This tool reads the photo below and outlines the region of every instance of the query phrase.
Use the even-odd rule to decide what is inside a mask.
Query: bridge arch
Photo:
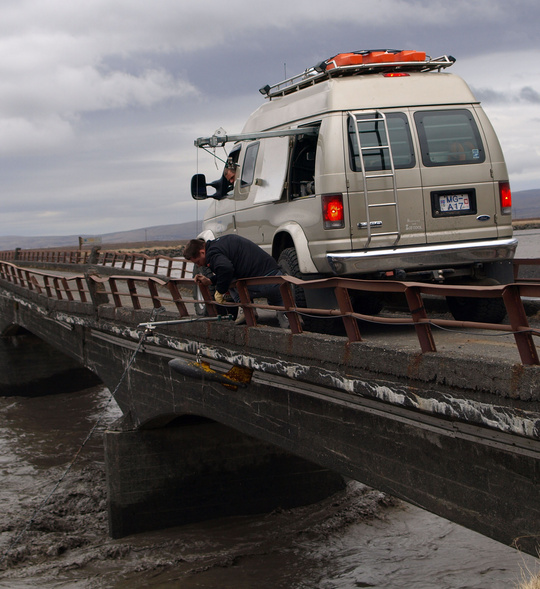
[[[100,378],[77,360],[67,355],[39,337],[26,328],[16,323],[11,322],[0,325],[0,394],[6,396],[13,395],[34,396],[62,392],[74,392],[101,383]]]

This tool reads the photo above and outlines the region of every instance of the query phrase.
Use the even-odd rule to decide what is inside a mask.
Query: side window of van
[[[241,179],[241,186],[243,187],[248,186],[252,184],[254,179],[255,167],[256,162],[260,143],[258,142],[251,144],[247,147],[242,168]]]
[[[220,180],[221,186],[221,198],[223,198],[227,195],[231,194],[233,190],[236,177],[237,166],[241,150],[241,146],[235,146],[228,155],[224,170]]]
[[[311,123],[307,126],[317,128],[317,135],[308,134],[296,136],[293,143],[290,162],[289,177],[289,194],[292,199],[315,195],[315,163],[318,134],[320,123]]]
[[[485,161],[485,152],[476,123],[471,112],[465,109],[457,109],[455,110],[433,111],[422,111],[414,113],[422,154],[422,160],[425,166],[439,166],[469,164],[481,163]]]
[[[357,136],[360,135],[360,143],[362,148],[363,160],[366,171],[390,170],[389,150],[384,148],[388,143],[385,129],[384,120],[373,113],[350,116],[348,129],[351,167],[352,171],[362,171],[362,166],[360,161]],[[416,162],[408,120],[404,113],[387,113],[386,118],[395,169],[414,167]],[[355,127],[356,125],[358,130],[358,135]]]

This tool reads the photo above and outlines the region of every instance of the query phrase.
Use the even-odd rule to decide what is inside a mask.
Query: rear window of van
[[[415,112],[414,116],[421,148],[422,161],[425,166],[443,166],[481,163],[485,161],[485,152],[476,123],[471,112],[465,109],[457,109],[455,110],[431,111],[423,111]]]

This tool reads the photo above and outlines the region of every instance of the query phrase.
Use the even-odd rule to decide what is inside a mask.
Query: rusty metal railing
[[[192,268],[192,264],[182,259],[159,255],[155,257],[139,253],[124,253],[113,251],[101,251],[97,263],[100,265],[132,270],[157,275],[162,275],[171,278],[174,272],[178,273],[180,278],[184,278],[188,275]]]
[[[305,281],[289,276],[270,276],[238,280],[236,284],[240,297],[240,303],[227,306],[243,308],[247,326],[257,326],[256,309],[283,311],[287,314],[292,334],[302,334],[301,315],[307,315],[342,319],[348,341],[362,341],[358,319],[388,325],[409,325],[415,329],[422,353],[437,352],[432,331],[433,326],[449,328],[492,330],[513,335],[523,365],[536,365],[540,363],[533,336],[540,336],[540,330],[530,326],[523,304],[523,297],[540,298],[540,282],[521,282],[505,285],[483,287],[442,285],[406,282],[334,278],[310,281]],[[101,300],[118,307],[166,309],[178,313],[180,317],[189,316],[188,304],[205,304],[209,316],[218,316],[218,306],[205,285],[197,286],[203,300],[194,298],[195,281],[190,278],[164,278],[143,275],[129,276],[122,275],[102,276],[93,274],[59,275],[21,267],[9,262],[0,262],[0,279],[53,299],[85,302],[96,301],[95,292],[104,296]],[[504,303],[510,324],[495,324],[452,320],[429,317],[424,302],[424,296],[445,297],[449,296],[464,297],[500,298]],[[383,294],[398,293],[404,297],[408,310],[401,316],[367,315],[354,311],[350,295],[358,292]],[[297,307],[292,293],[294,287],[309,289],[333,289],[337,303],[334,309]],[[283,307],[251,302],[248,290],[249,285],[280,284]]]
[[[238,280],[237,284],[248,327],[256,325],[255,308],[286,310],[292,333],[301,333],[302,329],[298,314],[318,316],[340,317],[343,321],[349,341],[362,341],[358,319],[386,325],[410,325],[414,327],[423,353],[437,352],[431,328],[433,326],[456,329],[481,329],[513,334],[523,365],[536,365],[540,363],[533,336],[540,336],[540,330],[530,327],[523,304],[522,297],[540,298],[540,282],[532,283],[516,283],[505,285],[483,287],[475,286],[434,285],[420,283],[389,281],[369,281],[341,278],[335,278],[305,282],[291,276],[282,276],[281,292],[285,307],[281,308],[268,306],[254,305],[249,301],[248,285],[275,283],[276,277]],[[502,298],[511,324],[497,324],[432,318],[428,317],[424,302],[423,295],[441,297]],[[350,296],[350,292],[397,293],[404,295],[409,311],[410,317],[392,317],[368,315],[354,312]],[[333,288],[339,308],[335,309],[301,308],[296,307],[293,299],[291,285],[300,286],[305,289]]]
[[[75,264],[87,264],[91,251],[71,250],[25,250],[15,249],[17,250],[0,251],[0,260],[5,261],[18,261],[48,263]]]
[[[194,279],[174,279],[164,280],[157,277],[125,276],[100,276],[90,275],[87,279],[100,286],[100,294],[109,296],[116,308],[129,307],[138,310],[145,308],[164,308],[168,310],[175,310],[182,318],[190,315],[185,303],[194,302],[192,298],[183,298],[181,292],[182,287],[193,288]]]
[[[91,250],[11,250],[0,252],[0,260],[12,262],[34,262],[50,264],[68,264],[79,265],[92,263],[92,264],[124,269],[164,276],[169,278],[173,276],[183,278],[189,275],[192,269],[192,264],[183,259],[160,255],[155,256],[134,252],[120,252],[112,250],[98,250],[93,259]]]
[[[23,268],[8,262],[0,262],[0,279],[53,299],[83,302],[89,302],[89,292],[84,275],[75,275],[67,276],[48,273],[33,269]]]

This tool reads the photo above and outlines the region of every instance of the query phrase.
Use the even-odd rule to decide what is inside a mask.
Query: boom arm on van
[[[194,144],[198,147],[217,147],[228,142],[247,141],[273,137],[278,137],[302,135],[318,135],[319,127],[300,127],[302,128],[286,129],[275,131],[267,131],[250,133],[233,135],[221,135],[215,134],[210,137],[202,137],[195,140]]]

